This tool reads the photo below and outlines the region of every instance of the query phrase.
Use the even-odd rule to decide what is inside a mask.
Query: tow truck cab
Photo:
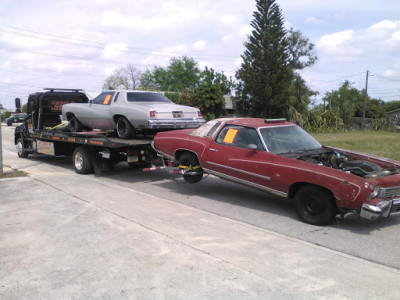
[[[89,100],[85,93],[81,90],[77,89],[73,90],[65,89],[45,89],[47,92],[39,92],[29,95],[27,106],[27,116],[26,120],[28,129],[32,132],[39,130],[49,129],[61,123],[60,117],[62,108],[63,105],[69,103],[87,103]]]

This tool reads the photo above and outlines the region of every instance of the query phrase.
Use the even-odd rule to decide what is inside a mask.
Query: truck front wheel
[[[17,141],[16,146],[15,144],[17,151],[17,153],[20,158],[26,158],[28,157],[28,153],[25,149],[24,147],[24,143],[22,139],[23,138],[18,138]]]
[[[73,165],[75,169],[75,172],[79,174],[89,174],[93,172],[93,165],[92,161],[91,154],[88,148],[84,147],[76,147],[73,153],[72,159]]]

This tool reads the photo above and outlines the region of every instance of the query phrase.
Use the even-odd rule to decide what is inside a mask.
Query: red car
[[[308,223],[316,225],[326,225],[338,214],[343,214],[350,211],[357,211],[365,218],[373,220],[395,213],[400,213],[400,162],[365,154],[322,146],[311,136],[297,125],[280,119],[270,120],[251,118],[215,119],[194,130],[182,130],[158,133],[153,140],[153,146],[159,154],[177,162],[187,182],[196,183],[202,179],[203,173],[207,173],[284,197],[294,198],[295,208],[301,219]]]

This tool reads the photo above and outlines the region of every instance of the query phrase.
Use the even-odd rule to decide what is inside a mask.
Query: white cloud
[[[340,55],[349,54],[349,49],[348,42],[352,40],[354,32],[351,30],[345,30],[347,31],[338,32],[330,34],[323,35],[317,44],[318,50],[322,51],[329,55],[334,55],[338,56]],[[351,52],[354,52],[353,48]]]
[[[119,43],[115,44],[110,44],[105,47],[103,51],[103,54],[104,58],[110,59],[119,58],[122,52],[127,50],[127,45],[124,43]]]
[[[241,28],[239,32],[239,36],[243,38],[247,38],[252,32],[254,28],[250,25],[246,25]]]
[[[193,44],[193,48],[197,50],[202,49],[206,46],[206,41],[202,39],[203,40],[199,40],[197,41]]]
[[[388,20],[384,20],[371,26],[370,28],[379,30],[382,29],[393,29],[397,27],[400,22],[395,22]]]
[[[323,20],[317,18],[313,16],[309,17],[307,17],[305,21],[306,24],[318,25],[317,26],[322,24],[324,23]]]
[[[231,25],[235,23],[238,18],[236,15],[232,15],[232,14],[230,15],[225,15],[221,16],[221,19],[223,23],[227,25]]]

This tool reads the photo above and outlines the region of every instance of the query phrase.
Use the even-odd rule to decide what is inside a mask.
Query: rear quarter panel
[[[183,151],[189,151],[195,153],[198,157],[200,164],[202,164],[205,151],[212,140],[210,139],[192,136],[189,134],[194,130],[190,129],[186,129],[184,130],[177,130],[173,131],[161,132],[157,133],[154,139],[154,147],[160,152],[170,157],[177,159],[179,158],[179,154]]]

